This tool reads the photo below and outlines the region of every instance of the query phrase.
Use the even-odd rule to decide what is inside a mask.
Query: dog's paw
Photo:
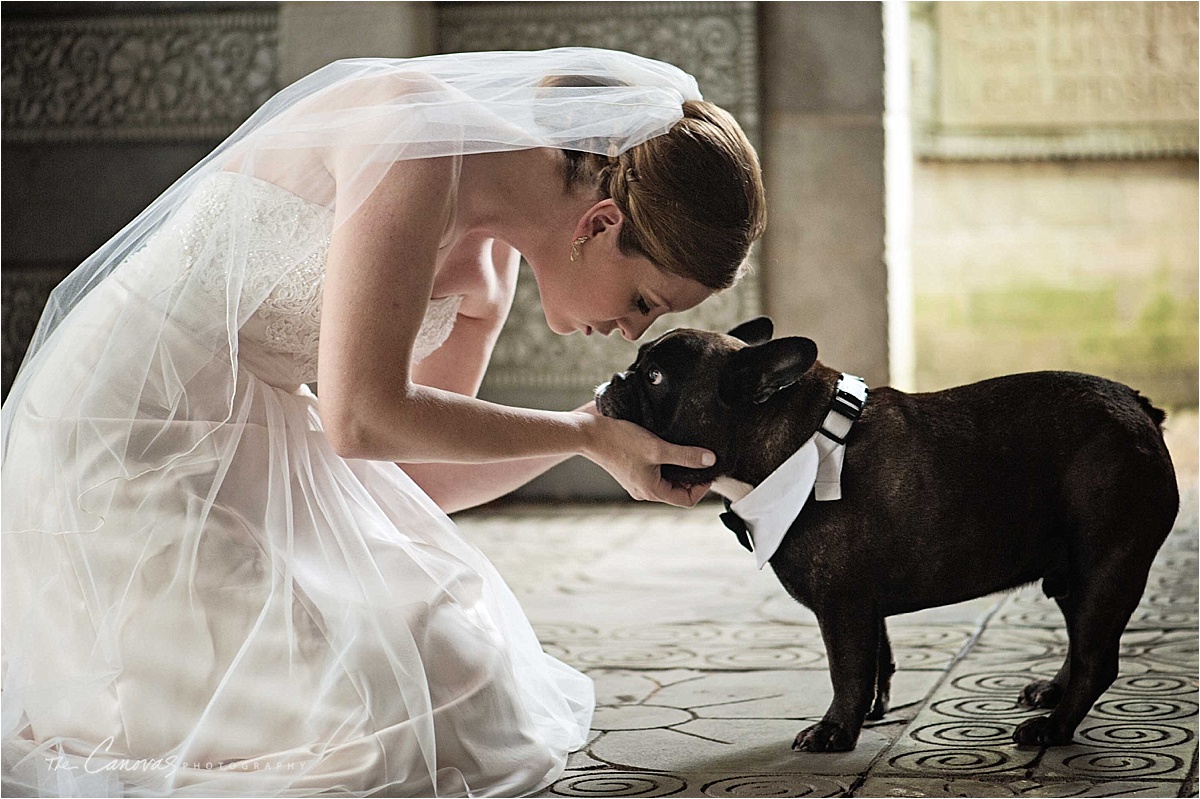
[[[877,721],[883,719],[887,712],[889,705],[889,701],[887,696],[876,695],[871,707],[865,715],[865,720],[870,721]]]
[[[823,720],[799,733],[792,744],[792,749],[796,751],[817,752],[828,752],[849,751],[853,749],[856,743],[857,736],[852,736],[838,724]]]
[[[1063,694],[1063,687],[1057,683],[1047,680],[1038,680],[1030,683],[1023,688],[1019,696],[1018,701],[1021,706],[1037,709],[1051,709],[1057,706]]]
[[[1029,719],[1021,723],[1014,731],[1013,739],[1018,746],[1035,747],[1065,745],[1072,743],[1072,735],[1064,732],[1046,716]]]

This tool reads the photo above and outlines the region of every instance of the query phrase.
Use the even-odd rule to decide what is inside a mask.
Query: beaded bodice
[[[225,300],[239,285],[240,293],[236,307],[241,320],[238,337],[241,362],[259,377],[275,385],[293,386],[316,380],[324,276],[333,219],[332,211],[271,183],[237,173],[219,172],[201,182],[184,208],[160,231],[159,240],[135,256],[160,273],[183,267],[177,274],[198,284],[198,293],[229,307]],[[445,342],[453,327],[462,297],[458,295],[430,300],[413,349],[414,362],[426,357]],[[167,265],[158,260],[164,256],[183,263]]]

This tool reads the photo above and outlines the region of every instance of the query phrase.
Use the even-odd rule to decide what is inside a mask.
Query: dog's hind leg
[[[1024,707],[1039,709],[1051,709],[1057,706],[1069,681],[1070,675],[1071,651],[1069,643],[1068,652],[1063,664],[1055,676],[1049,680],[1035,680],[1023,687],[1017,702]],[[1068,637],[1074,625],[1075,605],[1075,596],[1069,595],[1056,597],[1056,601],[1067,623]]]
[[[1129,564],[1124,558],[1110,558],[1106,563],[1093,565],[1076,596],[1076,607],[1068,616],[1068,659],[1058,676],[1066,679],[1059,698],[1050,715],[1027,719],[1016,728],[1013,738],[1019,746],[1049,746],[1070,744],[1076,728],[1117,675],[1120,637],[1142,594],[1150,563]]]
[[[1135,429],[1122,422],[1120,427],[1097,427],[1076,457],[1075,471],[1064,480],[1063,507],[1068,529],[1065,571],[1052,569],[1056,577],[1047,593],[1061,594],[1069,641],[1067,661],[1042,698],[1035,686],[1030,698],[1047,707],[1053,699],[1053,685],[1061,685],[1061,693],[1048,716],[1028,719],[1016,728],[1013,738],[1020,745],[1057,745],[1070,743],[1076,728],[1117,675],[1121,635],[1142,596],[1154,556],[1173,525],[1178,509],[1178,490],[1171,462],[1159,430]]]
[[[891,680],[896,668],[886,627],[886,620],[881,617],[879,625],[879,641],[876,671],[876,686],[874,700],[870,709],[864,719],[873,721],[883,719],[889,707]]]

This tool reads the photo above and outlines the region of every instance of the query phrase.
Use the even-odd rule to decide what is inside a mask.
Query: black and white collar
[[[865,381],[853,375],[841,374],[830,408],[816,433],[782,464],[744,497],[734,502],[725,499],[726,512],[721,514],[721,521],[733,531],[742,545],[754,553],[759,570],[769,561],[812,493],[817,502],[841,499],[840,477],[845,456],[845,443],[853,425],[861,415],[869,393]]]

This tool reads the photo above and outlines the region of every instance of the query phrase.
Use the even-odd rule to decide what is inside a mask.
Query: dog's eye
[[[651,369],[647,375],[648,380],[652,386],[661,384],[663,380],[663,376],[660,370],[656,369]]]

